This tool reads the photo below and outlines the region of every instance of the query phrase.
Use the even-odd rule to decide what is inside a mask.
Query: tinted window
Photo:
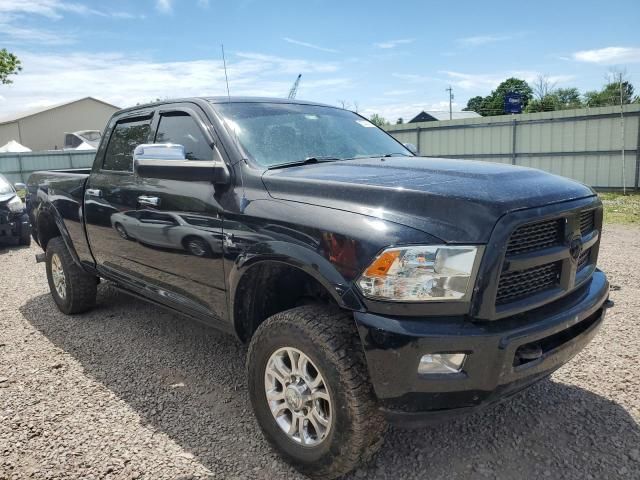
[[[212,160],[213,156],[212,150],[194,119],[186,113],[179,112],[162,115],[156,135],[155,143],[172,143],[184,146],[187,160]]]
[[[148,210],[144,210],[139,212],[139,220],[144,223],[152,223],[166,225],[179,225],[175,218],[170,215],[159,212],[152,211]]]
[[[132,171],[133,161],[133,152],[136,146],[140,144],[147,143],[150,130],[150,123],[148,119],[145,120],[123,121],[117,123],[111,135],[103,164],[103,169],[119,171]]]

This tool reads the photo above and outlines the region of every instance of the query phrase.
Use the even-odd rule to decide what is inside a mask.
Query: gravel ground
[[[244,372],[245,348],[233,339],[120,293],[103,282],[99,289],[98,308],[85,315],[67,317],[59,313],[49,295],[43,265],[34,265],[35,248],[4,248],[0,250],[0,479],[49,478],[99,479],[301,478],[268,448],[259,431],[248,402]],[[609,311],[605,326],[589,347],[553,376],[507,402],[473,416],[421,430],[389,430],[384,448],[373,463],[352,475],[356,478],[499,478],[640,478],[640,332],[637,315],[640,304],[640,228],[613,226],[606,229],[599,265],[609,273],[616,307]]]

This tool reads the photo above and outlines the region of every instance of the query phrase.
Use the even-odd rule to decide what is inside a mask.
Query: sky
[[[448,86],[454,90],[453,111],[462,110],[471,96],[486,95],[503,79],[514,76],[530,81],[543,74],[558,87],[576,86],[582,91],[601,88],[611,70],[623,70],[640,92],[640,1],[586,2],[582,0],[522,2],[504,1],[450,1],[306,0],[302,1],[258,0],[0,0],[0,47],[18,54],[24,68],[11,85],[0,85],[0,116],[89,96],[123,107],[162,98],[208,95],[227,95],[220,46],[224,43],[231,94],[286,97],[298,74],[302,74],[297,98],[352,108],[367,116],[377,112],[393,123],[398,118],[410,119],[422,110],[448,110]]]

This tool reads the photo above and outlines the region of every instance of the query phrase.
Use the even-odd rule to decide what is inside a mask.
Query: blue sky
[[[464,108],[469,97],[487,94],[503,79],[513,75],[531,81],[542,73],[558,86],[575,86],[583,90],[600,88],[611,68],[624,69],[640,91],[640,1],[605,2],[561,1],[548,2],[478,1],[369,1],[143,0],[82,1],[78,0],[0,0],[0,46],[15,52],[22,59],[24,70],[11,86],[0,86],[0,115],[90,95],[123,107],[157,98],[226,94],[219,45],[225,43],[231,94],[285,96],[298,73],[303,75],[297,97],[336,105],[344,103],[366,115],[377,112],[394,121],[399,117],[409,118],[423,109],[448,109],[447,85],[454,89],[454,110]]]

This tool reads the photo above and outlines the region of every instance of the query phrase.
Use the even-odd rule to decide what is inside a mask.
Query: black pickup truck
[[[48,281],[54,301],[65,314],[84,312],[95,304],[98,280],[106,279],[124,291],[234,334],[248,345],[247,371],[250,399],[265,437],[291,462],[313,478],[333,478],[349,471],[379,449],[387,421],[416,425],[447,416],[469,412],[520,391],[563,365],[591,340],[602,323],[608,302],[609,283],[597,266],[603,208],[594,191],[580,183],[532,169],[483,162],[417,157],[411,150],[354,112],[309,102],[252,98],[189,98],[120,110],[109,120],[91,171],[33,173],[28,182],[28,208],[35,241],[44,249]]]

